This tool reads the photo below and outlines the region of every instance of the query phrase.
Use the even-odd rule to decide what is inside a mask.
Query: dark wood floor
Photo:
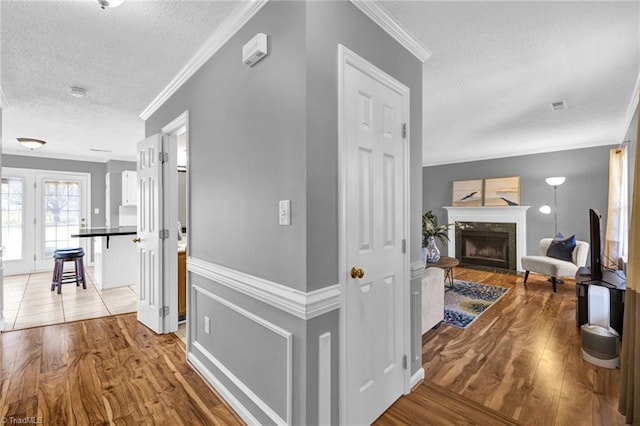
[[[455,278],[504,286],[512,289],[468,328],[463,330],[443,325],[423,335],[423,359],[426,377],[413,393],[398,400],[376,423],[381,425],[468,424],[486,425],[517,424],[566,425],[623,425],[625,419],[616,411],[619,371],[596,367],[581,360],[579,331],[575,324],[575,284],[570,279],[554,293],[544,277],[531,274],[526,290],[517,276],[456,268]],[[186,363],[183,346],[174,335],[157,336],[137,322],[134,314],[130,314],[4,333],[0,334],[0,417],[41,417],[45,425],[129,424],[214,425],[241,423],[236,416]]]
[[[379,420],[378,424],[508,424],[512,422],[529,425],[624,425],[624,417],[617,412],[619,371],[597,367],[582,360],[580,348],[580,333],[575,324],[575,281],[569,280],[554,294],[545,276],[530,274],[526,289],[520,276],[457,268],[454,275],[457,279],[493,284],[511,288],[509,292],[465,330],[443,325],[423,335],[423,362],[425,370],[425,381],[411,394],[398,400]],[[437,393],[446,393],[446,397],[439,397]]]

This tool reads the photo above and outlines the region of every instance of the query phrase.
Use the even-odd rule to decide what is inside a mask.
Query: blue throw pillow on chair
[[[551,243],[547,251],[546,256],[566,261],[572,262],[572,252],[576,246],[576,242],[575,235],[573,235],[565,239],[559,239],[556,237]]]

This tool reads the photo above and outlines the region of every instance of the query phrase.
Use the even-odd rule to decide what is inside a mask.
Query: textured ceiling
[[[95,0],[73,1],[20,1],[2,0],[1,21],[2,87],[10,107],[3,111],[3,153],[103,161],[110,159],[135,160],[135,142],[144,138],[144,123],[138,115],[164,88],[239,3],[235,2],[189,1],[126,1],[118,8],[102,10]],[[16,143],[16,137],[31,137],[48,140],[48,144],[40,150],[29,152]],[[88,91],[88,98],[78,99],[70,95],[70,86],[80,86]],[[90,148],[108,150],[112,153],[92,152]]]
[[[620,143],[627,130],[629,109],[640,70],[640,2],[553,2],[503,2],[385,2],[381,4],[403,26],[434,53],[424,64],[423,83],[423,165],[430,165],[599,145]],[[551,111],[550,102],[566,100],[570,108],[557,112]]]
[[[430,165],[616,143],[622,141],[628,122],[628,112],[640,69],[640,2],[584,2],[382,1],[382,7],[434,54],[424,63],[423,92],[423,164]],[[3,153],[105,161],[109,159],[134,160],[135,143],[144,137],[144,125],[138,114],[156,97],[230,13],[238,6],[238,2],[208,1],[125,0],[123,6],[102,11],[94,0],[62,1],[28,1],[0,0],[1,84],[10,105],[3,113]],[[49,142],[42,150],[29,152],[14,142],[16,137],[44,138]],[[82,86],[90,92],[86,99],[70,97],[70,86]],[[553,113],[550,102],[566,99],[570,109]],[[88,149],[111,149],[111,153],[95,153]]]

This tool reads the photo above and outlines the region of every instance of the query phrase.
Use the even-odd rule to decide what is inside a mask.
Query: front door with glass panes
[[[86,239],[69,237],[82,228],[88,226],[88,190],[90,178],[88,174],[81,173],[53,172],[3,168],[2,189],[2,229],[3,233],[2,242],[7,248],[8,258],[5,263],[5,275],[52,270],[52,255],[57,248],[84,247],[86,251],[88,245]]]

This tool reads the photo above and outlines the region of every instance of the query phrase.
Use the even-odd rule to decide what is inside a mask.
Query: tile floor
[[[137,308],[137,286],[127,286],[111,289],[101,290],[96,287],[93,275],[93,268],[86,268],[87,290],[69,283],[62,286],[62,295],[50,290],[52,273],[48,272],[4,277],[4,315],[6,322],[2,331],[6,331],[78,320],[131,312],[135,312]]]

